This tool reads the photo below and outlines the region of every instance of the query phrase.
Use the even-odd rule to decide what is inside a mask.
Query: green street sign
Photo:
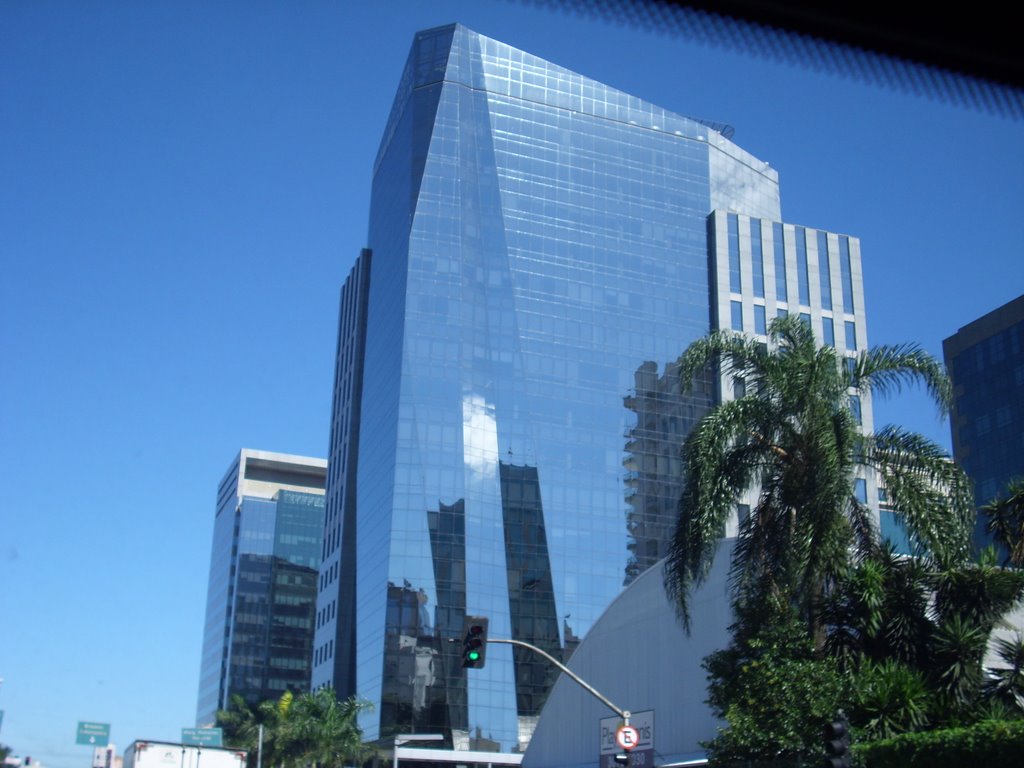
[[[78,721],[76,744],[97,747],[106,747],[109,742],[110,724]]]
[[[182,733],[181,740],[183,745],[189,745],[219,747],[223,745],[222,732],[222,728],[216,727],[209,728],[182,728]]]

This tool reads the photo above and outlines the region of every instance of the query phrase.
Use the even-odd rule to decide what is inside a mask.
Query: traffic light
[[[463,636],[462,667],[467,668],[483,668],[486,658],[486,650],[488,626],[489,620],[485,617],[467,616],[464,621]]]
[[[825,726],[824,733],[824,743],[826,755],[826,767],[831,768],[851,768],[852,762],[849,754],[850,746],[850,733],[849,722],[841,711],[836,718]]]

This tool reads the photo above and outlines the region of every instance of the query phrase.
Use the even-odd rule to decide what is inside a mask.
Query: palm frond
[[[938,445],[920,435],[889,425],[871,437],[865,438],[863,460],[880,473],[888,493],[891,506],[903,515],[910,532],[923,548],[921,555],[934,558],[941,564],[951,566],[966,562],[970,553],[970,536],[975,515],[970,482],[961,469],[955,465]]]
[[[1016,478],[1007,485],[1007,495],[998,497],[982,508],[987,515],[986,530],[996,540],[1006,548],[1006,563],[1018,567],[1024,567],[1024,478]]]
[[[952,386],[943,364],[917,344],[901,344],[876,346],[858,356],[855,368],[848,376],[848,385],[884,396],[901,392],[904,387],[916,384],[922,384],[944,415],[952,405]]]
[[[680,382],[683,393],[690,391],[695,377],[701,374],[710,366],[717,366],[722,374],[731,374],[737,376],[748,376],[757,372],[762,368],[765,356],[764,348],[754,340],[729,331],[718,330],[692,343],[677,361]]]
[[[669,548],[665,572],[666,588],[685,626],[689,628],[688,596],[692,588],[702,583],[711,567],[717,546],[735,499],[750,483],[766,454],[772,452],[772,444],[754,436],[758,425],[766,422],[764,404],[754,399],[745,398],[726,403],[708,414],[687,438],[682,452],[686,481],[680,504],[680,517]]]

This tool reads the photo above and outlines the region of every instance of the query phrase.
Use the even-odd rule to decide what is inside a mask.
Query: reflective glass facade
[[[212,724],[218,709],[226,708],[231,696],[238,693],[252,705],[285,692],[309,690],[317,577],[319,572],[324,524],[324,488],[326,461],[248,450],[242,451],[220,484],[215,522],[196,724]]]
[[[969,475],[974,484],[976,502],[979,507],[1006,493],[1006,486],[1012,478],[1024,476],[1024,295],[965,326],[943,342],[944,358],[954,384],[954,399],[951,422],[954,459]],[[976,532],[976,542],[980,545],[989,544],[981,519]]]
[[[355,373],[338,366],[331,441],[357,408],[358,435],[346,437],[349,503],[340,504],[341,551],[353,553],[352,580],[334,580],[328,556],[321,570],[320,605],[355,606],[354,621],[318,633],[315,683],[366,698],[376,707],[361,720],[367,738],[388,742],[398,732],[442,733],[452,748],[515,751],[526,747],[553,678],[545,662],[502,645],[489,646],[485,669],[464,672],[448,639],[457,637],[465,614],[489,616],[491,636],[524,638],[565,660],[622,588],[662,556],[679,497],[678,447],[692,425],[720,395],[719,382],[710,380],[686,397],[680,395],[672,363],[687,345],[714,327],[729,327],[731,301],[737,301],[747,330],[776,315],[779,253],[770,236],[781,219],[777,173],[714,130],[456,25],[417,34],[375,162],[368,246],[353,275],[369,266],[366,291],[343,298],[342,318],[363,311],[358,403],[337,398]],[[789,246],[791,296],[798,293],[793,227],[786,224]],[[328,499],[341,488],[333,443]],[[802,279],[818,297],[809,308],[821,324],[820,280],[810,281]],[[813,235],[803,264],[818,267]],[[339,331],[339,351],[352,340],[343,321]],[[858,247],[851,263],[861,297]],[[755,293],[767,314],[753,310]]]

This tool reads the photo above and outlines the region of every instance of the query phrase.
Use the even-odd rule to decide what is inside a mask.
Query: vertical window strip
[[[808,263],[806,244],[806,230],[802,227],[796,227],[796,234],[797,263],[798,283],[798,293],[799,303],[804,306],[810,306],[809,293],[809,286]]]
[[[855,312],[852,279],[852,270],[848,236],[843,236],[839,238],[839,246],[843,300],[843,307],[845,313],[852,314]]]
[[[821,295],[822,308],[828,310],[833,310],[832,297],[832,287],[829,258],[827,237],[827,233],[822,231],[817,231],[817,240]]]
[[[845,326],[846,348],[850,351],[856,351],[857,349],[856,330],[855,323],[851,321],[845,321]]]
[[[741,293],[742,289],[740,265],[738,216],[735,214],[728,214],[728,245],[729,263],[730,291],[734,293]]]
[[[754,296],[758,298],[765,298],[765,293],[763,257],[763,252],[761,236],[761,219],[751,218],[750,223],[750,235],[751,239],[753,286]]]
[[[773,223],[774,256],[776,289],[776,301],[788,302],[788,296],[786,278],[786,268],[783,225],[780,223]]]

